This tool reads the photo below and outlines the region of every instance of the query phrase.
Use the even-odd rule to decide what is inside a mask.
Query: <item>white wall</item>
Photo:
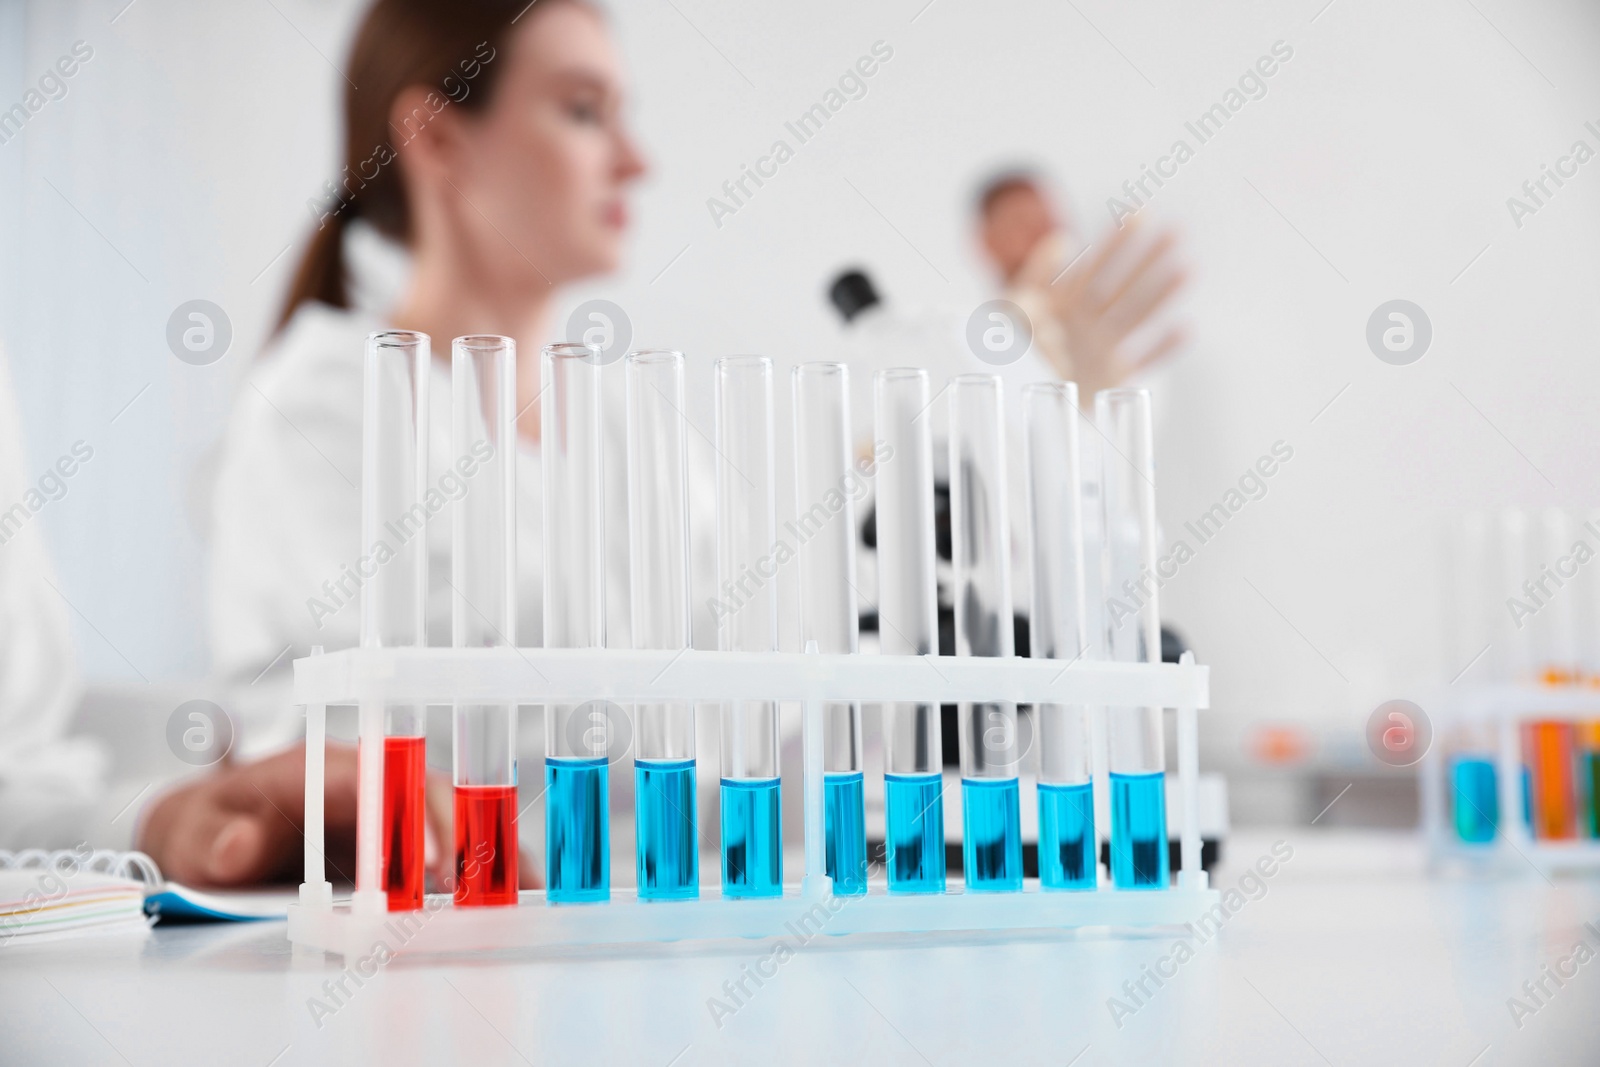
[[[1513,502],[1590,505],[1600,487],[1587,432],[1595,404],[1595,236],[1600,233],[1600,161],[1592,162],[1519,230],[1504,201],[1581,137],[1598,150],[1600,10],[1579,0],[1265,2],[887,3],[738,4],[729,0],[631,0],[611,8],[636,83],[635,122],[654,169],[640,196],[629,271],[594,288],[629,310],[638,343],[681,347],[705,368],[714,355],[755,350],[791,360],[830,356],[836,335],[821,287],[841,264],[866,263],[898,303],[965,311],[990,294],[974,260],[964,214],[973,180],[995,164],[1029,159],[1055,172],[1091,235],[1108,225],[1106,198],[1156,158],[1278,40],[1294,57],[1155,197],[1151,215],[1180,226],[1195,277],[1183,304],[1195,341],[1156,381],[1163,522],[1174,536],[1280,439],[1295,456],[1166,589],[1165,610],[1212,665],[1224,737],[1260,719],[1355,723],[1380,699],[1414,693],[1440,669],[1433,525],[1442,509]],[[354,5],[290,0],[222,5],[155,0],[109,2],[13,4],[0,9],[0,103],[9,104],[78,38],[96,54],[0,157],[0,330],[10,350],[36,468],[83,437],[97,457],[44,515],[92,678],[154,678],[203,671],[202,551],[189,488],[224,420],[234,383],[262,338],[309,224],[304,203],[334,169],[334,103]],[[849,104],[734,216],[715,226],[705,200],[761,154],[877,40],[894,49],[862,98]],[[166,316],[194,296],[221,303],[237,331],[230,355],[208,369],[181,365],[164,346]],[[1431,352],[1410,368],[1381,365],[1363,342],[1367,315],[1395,296],[1422,304],[1436,331]]]

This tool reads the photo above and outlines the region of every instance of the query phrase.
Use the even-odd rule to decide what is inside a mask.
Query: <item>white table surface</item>
[[[90,940],[0,950],[0,1064],[341,1064],[640,1064],[657,1067],[709,1064],[1407,1064],[1600,1064],[1600,957],[1589,962],[1518,1028],[1506,1001],[1581,940],[1600,952],[1600,938],[1582,925],[1600,922],[1600,877],[1429,878],[1412,838],[1288,829],[1278,834],[1235,834],[1215,884],[1226,890],[1280,838],[1295,855],[1187,961],[1133,1014],[1114,1022],[1107,1000],[1172,949],[1173,936],[1061,936],[1046,941],[876,942],[820,937],[804,946],[719,1026],[706,1003],[771,948],[762,941],[525,961],[394,961],[318,1024],[307,1005],[343,967],[329,956],[291,952],[281,923],[159,928],[143,943]]]

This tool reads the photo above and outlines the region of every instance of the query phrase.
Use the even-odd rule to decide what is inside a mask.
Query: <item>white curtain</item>
[[[332,171],[339,74],[324,56],[341,58],[357,4],[350,3],[227,4],[38,0],[0,4],[0,108],[38,106],[0,129],[0,335],[10,352],[30,467],[42,471],[78,439],[90,443],[95,456],[40,516],[72,613],[83,665],[90,679],[148,680],[205,673],[204,567],[207,463],[227,414],[236,383],[267,333],[311,220],[305,204]],[[167,346],[167,320],[179,305],[197,298],[219,304],[232,324],[231,348],[209,367],[182,363]]]

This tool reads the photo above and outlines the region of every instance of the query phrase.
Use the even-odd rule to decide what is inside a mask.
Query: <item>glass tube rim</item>
[[[810,375],[829,376],[848,376],[848,364],[841,361],[820,360],[800,363],[795,365],[792,372],[793,377],[797,378]]]
[[[1140,387],[1113,387],[1096,392],[1095,399],[1097,405],[1103,402],[1108,406],[1124,403],[1149,403],[1151,394],[1149,389]]]
[[[541,350],[543,356],[550,360],[578,360],[598,364],[603,360],[603,353],[599,346],[581,342],[564,341],[547,344]]]
[[[1021,390],[1021,394],[1025,397],[1047,395],[1057,395],[1070,399],[1076,404],[1078,392],[1077,383],[1070,381],[1047,381],[1045,382],[1031,382],[1024,385]]]
[[[714,366],[718,371],[731,370],[763,369],[770,371],[774,362],[770,357],[752,354],[740,354],[721,357],[715,361]]]
[[[969,372],[954,376],[950,380],[951,387],[962,386],[979,386],[998,390],[1002,384],[1001,376],[994,374],[987,374],[979,372]]]
[[[917,367],[896,367],[880,369],[874,372],[874,380],[889,382],[897,382],[911,380],[931,380],[931,376],[927,368]]]
[[[514,351],[516,346],[515,339],[505,335],[485,334],[469,334],[455,337],[452,342],[452,350],[475,352],[507,350]]]
[[[393,329],[370,332],[367,342],[370,349],[404,351],[431,344],[431,338],[429,334],[419,331]]]
[[[648,348],[631,351],[625,357],[625,361],[631,364],[643,366],[650,366],[669,365],[680,363],[684,360],[684,354],[679,350],[667,348]]]

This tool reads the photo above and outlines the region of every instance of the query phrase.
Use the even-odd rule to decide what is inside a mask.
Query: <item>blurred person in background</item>
[[[1003,379],[1009,420],[1020,429],[1022,386],[1053,378],[1077,382],[1081,405],[1090,410],[1096,392],[1121,385],[1167,358],[1186,341],[1185,330],[1171,323],[1174,300],[1187,279],[1176,255],[1177,236],[1169,230],[1148,235],[1136,214],[1086,247],[1069,216],[1057,207],[1043,180],[1029,171],[1008,168],[978,185],[972,216],[975,239],[983,259],[1001,286],[1001,295],[1022,310],[1027,322],[1017,324],[986,302],[977,309],[907,308],[886,299],[879,282],[862,266],[846,268],[831,278],[826,296],[839,317],[841,354],[851,368],[853,430],[858,454],[872,452],[872,378],[875,371],[910,365],[928,369],[934,395],[952,378],[963,373],[997,374]],[[1016,331],[1016,346],[979,351],[970,314]],[[932,411],[936,464],[942,465],[943,405]]]
[[[371,331],[404,328],[430,334],[434,359],[431,453],[442,472],[448,456],[449,342],[465,334],[505,334],[518,342],[518,476],[519,642],[539,644],[539,355],[552,336],[550,318],[559,287],[617,268],[628,220],[626,193],[644,167],[622,121],[623,85],[619,60],[601,12],[582,0],[484,0],[447,4],[422,0],[378,0],[363,18],[345,68],[355,86],[345,93],[343,167],[297,270],[274,338],[242,389],[230,422],[216,493],[211,622],[213,656],[239,717],[239,750],[250,756],[292,743],[302,729],[290,701],[290,663],[317,644],[333,650],[358,644],[358,591],[345,576],[359,557],[363,349]],[[304,755],[298,746],[182,784],[147,807],[140,842],[171,877],[194,884],[229,885],[294,876],[301,849]],[[345,872],[353,852],[355,756],[351,747],[329,746],[327,808],[330,863]],[[429,523],[430,629],[435,644],[448,644],[449,522]],[[449,789],[430,789],[430,830],[449,834]],[[611,581],[612,614],[626,634],[626,582]],[[382,283],[407,273],[396,300]],[[429,846],[435,872],[450,848]],[[523,885],[536,884],[524,861]]]
[[[1078,383],[1080,403],[1088,407],[1097,391],[1121,385],[1174,352],[1186,340],[1183,328],[1162,323],[1186,278],[1176,259],[1176,235],[1168,229],[1148,237],[1136,214],[1086,247],[1070,216],[1058,208],[1043,179],[1028,170],[1007,170],[987,179],[979,188],[974,211],[978,245],[1009,299],[1030,318],[1034,349],[1060,378]]]

